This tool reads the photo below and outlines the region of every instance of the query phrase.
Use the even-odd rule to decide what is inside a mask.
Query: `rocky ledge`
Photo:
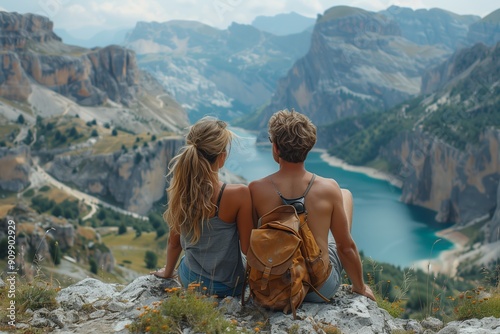
[[[386,311],[379,308],[376,303],[364,297],[351,293],[348,287],[342,286],[332,303],[324,304],[304,303],[298,311],[296,321],[290,315],[264,310],[250,304],[243,307],[238,298],[226,298],[219,301],[218,305],[227,319],[236,320],[242,330],[247,329],[252,333],[256,323],[265,323],[269,325],[259,331],[269,333],[289,333],[291,328],[298,329],[296,333],[306,333],[325,332],[321,328],[330,324],[340,329],[343,334],[356,333],[393,333],[399,331],[430,334],[435,333],[443,334],[462,333],[500,333],[500,319],[494,318],[473,319],[461,322],[455,321],[444,325],[439,319],[429,318],[421,322],[409,319],[394,319]],[[95,279],[88,278],[58,292],[57,299],[59,308],[52,311],[43,309],[32,312],[30,323],[18,324],[18,328],[37,327],[52,328],[54,333],[129,333],[126,326],[139,317],[141,308],[168,298],[167,289],[179,286],[177,281],[159,279],[152,276],[141,276],[126,286],[115,284],[107,284]],[[185,328],[182,333],[193,333],[191,329]]]

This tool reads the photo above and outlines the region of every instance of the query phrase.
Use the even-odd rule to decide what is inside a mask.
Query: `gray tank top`
[[[184,261],[187,266],[192,272],[210,279],[224,284],[232,288],[243,282],[245,272],[242,261],[239,240],[239,236],[236,223],[227,223],[221,220],[218,215],[221,197],[226,184],[223,184],[217,200],[217,207],[215,216],[209,219],[203,227],[199,241],[195,244],[190,243],[190,235],[185,236],[181,234],[181,245],[185,253]]]

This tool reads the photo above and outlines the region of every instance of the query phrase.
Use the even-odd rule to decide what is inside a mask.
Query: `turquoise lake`
[[[403,267],[410,267],[414,262],[437,257],[441,251],[451,249],[453,244],[436,236],[435,232],[450,226],[437,223],[434,218],[435,212],[415,206],[405,204],[399,201],[401,190],[386,181],[372,178],[364,174],[345,170],[341,168],[332,166],[322,159],[320,152],[310,152],[306,161],[306,168],[319,175],[335,179],[342,188],[347,188],[352,192],[354,199],[354,214],[352,234],[359,250],[363,252],[366,257],[370,257],[378,262],[385,262]],[[243,176],[246,180],[251,181],[265,176],[278,170],[278,165],[272,158],[270,146],[264,146],[256,145],[256,138],[254,134],[238,129],[231,129],[240,136],[233,143],[226,167],[230,172]]]

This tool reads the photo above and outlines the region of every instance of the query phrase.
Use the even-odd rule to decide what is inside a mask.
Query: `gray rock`
[[[99,319],[105,316],[106,312],[105,310],[98,310],[94,312],[90,314],[89,313],[89,318],[92,319]]]
[[[49,314],[49,319],[60,328],[63,328],[66,321],[66,316],[65,311],[64,311],[61,309],[57,309],[55,310]]]
[[[325,332],[333,327],[337,328],[344,334],[392,334],[395,330],[410,331],[416,334],[435,334],[440,330],[440,334],[484,334],[488,333],[500,334],[500,319],[493,318],[475,319],[459,322],[452,322],[443,328],[443,322],[434,318],[427,318],[421,324],[411,319],[394,319],[386,311],[379,308],[376,303],[365,297],[351,293],[348,287],[342,285],[332,302],[323,304],[304,303],[297,311],[297,319],[293,319],[292,315],[263,309],[249,303],[242,307],[238,298],[229,297],[220,301],[218,306],[226,318],[236,320],[242,331],[251,331],[262,323],[268,323],[265,333],[287,334],[292,330],[302,334],[314,332]],[[60,291],[58,297],[60,301],[74,300],[78,300],[82,303],[89,303],[94,307],[98,305],[104,309],[97,309],[89,315],[83,310],[79,311],[67,308],[72,304],[68,302],[61,308],[53,312],[44,309],[36,311],[32,321],[38,326],[49,326],[54,328],[54,333],[60,334],[73,333],[79,334],[109,333],[129,333],[125,326],[133,322],[141,312],[138,308],[168,298],[164,288],[179,286],[177,280],[164,280],[149,276],[141,276],[120,291],[115,285],[105,284],[96,280],[88,279]],[[181,333],[193,333],[192,328],[183,328]],[[65,327],[57,326],[57,321],[65,323]],[[92,287],[93,293],[81,286]]]
[[[437,333],[439,334],[459,334],[460,332],[458,328],[458,327],[451,325],[448,326],[442,329]]]
[[[112,302],[109,303],[106,308],[108,311],[115,312],[123,312],[129,308],[133,307],[133,304],[129,305],[124,304],[124,303],[112,301]]]
[[[61,290],[56,297],[56,301],[65,309],[72,309],[77,311],[81,310],[84,304],[91,304],[99,300],[107,300],[112,298],[117,293],[116,289],[116,285],[106,284],[98,280],[90,278],[87,278],[67,288]]]
[[[0,288],[4,288],[5,286],[5,284],[1,278],[0,279]]]
[[[422,327],[425,329],[429,329],[434,331],[437,332],[441,329],[443,328],[443,322],[440,320],[432,317],[428,317],[421,322]]]
[[[33,317],[30,322],[31,326],[36,327],[56,327],[56,325],[49,319],[50,317],[50,313],[47,309],[43,308],[42,309],[35,311]]]

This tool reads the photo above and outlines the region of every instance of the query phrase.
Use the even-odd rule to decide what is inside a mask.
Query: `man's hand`
[[[352,292],[355,293],[365,296],[373,300],[374,301],[376,301],[374,294],[370,287],[368,285],[364,284],[362,288],[359,289],[352,287]]]

